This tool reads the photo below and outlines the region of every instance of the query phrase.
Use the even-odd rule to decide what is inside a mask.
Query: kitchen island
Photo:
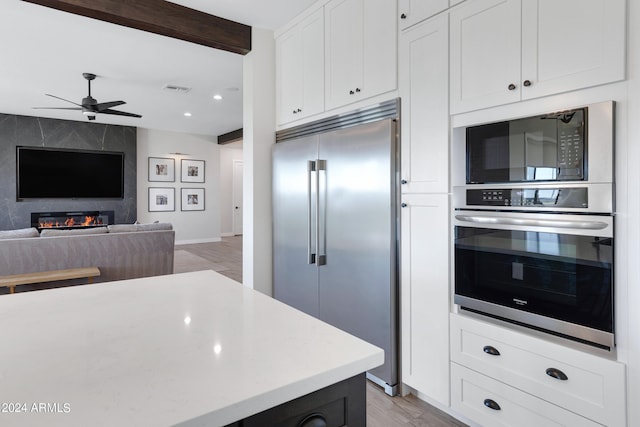
[[[382,350],[212,271],[195,272],[7,295],[0,297],[0,425],[95,426],[200,426],[298,424],[304,417],[328,406],[327,411],[343,415],[350,425],[364,425],[364,372],[384,363]],[[336,396],[344,392],[353,395]]]

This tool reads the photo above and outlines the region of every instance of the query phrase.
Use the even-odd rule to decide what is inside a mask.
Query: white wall
[[[252,51],[245,56],[243,66],[243,135],[244,155],[243,200],[244,204],[243,227],[243,285],[272,296],[272,254],[271,205],[271,149],[275,141],[275,44],[272,31],[259,29],[254,27],[252,31]]]
[[[219,241],[221,233],[220,228],[220,152],[216,137],[187,134],[138,128],[137,135],[137,206],[138,222],[147,223],[156,221],[172,223],[176,234],[176,244],[195,243]],[[148,187],[170,187],[175,189],[175,212],[148,212]],[[175,182],[148,182],[148,157],[175,158]],[[182,159],[205,160],[205,183],[180,183],[180,167]],[[205,211],[181,211],[180,188],[205,188]],[[179,153],[186,153],[181,155],[173,153]]]
[[[243,146],[241,141],[231,144],[220,146],[220,204],[221,208],[220,217],[220,224],[221,236],[230,236],[234,235],[233,224],[233,165],[234,161],[243,161]]]

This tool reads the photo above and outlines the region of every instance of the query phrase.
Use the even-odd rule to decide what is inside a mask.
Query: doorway
[[[243,235],[243,160],[233,160],[232,183],[232,227],[234,235]]]

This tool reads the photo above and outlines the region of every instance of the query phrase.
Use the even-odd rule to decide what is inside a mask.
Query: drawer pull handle
[[[555,368],[549,368],[546,370],[546,374],[556,379],[564,381],[568,380],[568,378],[566,374],[560,370]]]
[[[485,399],[484,401],[484,405],[489,408],[496,411],[502,410],[499,404],[493,400],[491,399]]]
[[[298,427],[326,427],[327,425],[326,420],[321,414],[315,413],[310,415],[309,415],[302,420],[298,425]]]
[[[500,354],[500,353],[495,347],[486,345],[483,349],[484,352],[490,355],[495,356],[499,356]]]

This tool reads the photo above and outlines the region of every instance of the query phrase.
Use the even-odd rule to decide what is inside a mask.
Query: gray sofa
[[[173,273],[175,233],[170,224],[138,224],[134,225],[115,225],[97,229],[75,230],[43,230],[41,235],[34,229],[14,230],[10,232],[0,232],[0,276],[43,271],[84,267],[99,267],[101,275],[93,281],[98,282],[169,274]],[[24,285],[16,287],[16,292],[69,285],[84,282],[81,280],[36,285]],[[8,288],[0,288],[0,293],[8,293]]]

